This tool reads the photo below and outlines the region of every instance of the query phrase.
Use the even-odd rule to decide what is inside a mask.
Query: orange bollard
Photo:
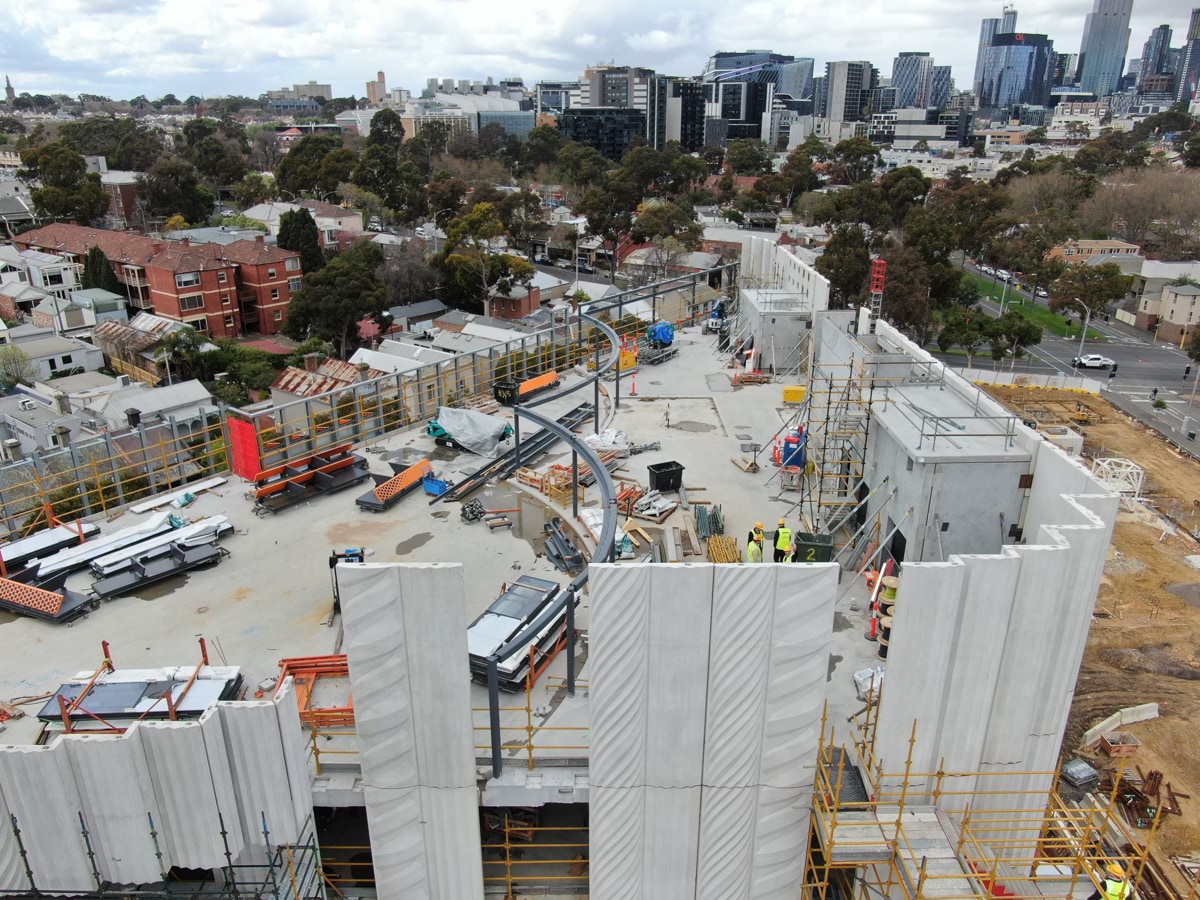
[[[877,641],[877,636],[878,620],[873,614],[870,620],[870,626],[869,630],[865,636],[868,641]]]
[[[630,396],[637,396],[636,383],[636,371],[632,373],[631,380],[631,389]]]

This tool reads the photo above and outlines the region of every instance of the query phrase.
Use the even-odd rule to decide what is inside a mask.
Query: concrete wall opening
[[[480,829],[483,845],[483,865],[485,894],[502,896],[587,895],[589,882],[588,805],[584,803],[548,804],[538,807],[485,807],[480,809]]]

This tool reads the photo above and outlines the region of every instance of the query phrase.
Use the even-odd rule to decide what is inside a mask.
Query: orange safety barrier
[[[377,486],[373,493],[377,500],[381,502],[386,502],[393,497],[409,489],[421,481],[427,476],[433,476],[433,469],[431,464],[428,460],[424,459]]]
[[[552,370],[541,375],[526,380],[521,383],[518,388],[518,396],[525,395],[553,386],[558,383],[559,379],[557,371]]]
[[[276,694],[280,691],[287,677],[292,676],[301,720],[306,724],[327,727],[354,726],[353,698],[349,696],[345,707],[312,707],[312,697],[318,678],[349,677],[348,663],[346,654],[335,655],[292,658],[280,660],[280,673],[276,688]]]
[[[354,456],[348,455],[344,457],[286,478],[271,482],[256,489],[254,496],[257,501],[286,490],[289,485],[303,485],[313,479],[317,473],[331,473],[353,465],[357,462]],[[310,464],[321,458],[327,458],[330,454],[324,453],[300,462]]]
[[[316,452],[309,457],[260,471],[255,475],[253,480],[258,483],[281,477],[288,468],[294,468],[302,466],[312,467],[315,460],[327,460],[351,452],[354,444],[348,443],[337,447],[326,449]]]
[[[18,605],[50,615],[57,615],[61,609],[64,599],[64,595],[45,590],[5,578],[0,578],[0,598],[7,602]]]

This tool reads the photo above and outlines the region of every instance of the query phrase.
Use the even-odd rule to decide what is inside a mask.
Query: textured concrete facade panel
[[[42,890],[66,890],[95,889],[95,883],[87,858],[78,813],[82,805],[71,774],[65,748],[60,741],[51,747],[17,746],[3,748],[3,759],[0,765],[0,787],[10,814],[16,817],[29,867],[37,874],[37,887]],[[27,887],[21,876],[17,887]]]
[[[783,900],[799,894],[807,834],[807,805],[825,690],[837,578],[836,566],[692,566],[593,566],[590,571],[591,799],[591,896],[597,900],[658,897]],[[669,769],[661,768],[664,753],[672,761]],[[702,785],[694,802],[692,784]]]
[[[273,846],[282,843],[294,843],[298,838],[303,821],[296,821],[286,765],[280,765],[280,754],[263,754],[263,748],[280,746],[279,722],[274,703],[269,700],[219,704],[219,710],[241,826],[248,852],[240,861],[251,864],[265,863]]]
[[[449,565],[362,564],[339,567],[346,640],[375,872],[380,895],[432,900],[447,897],[482,900],[483,888],[467,664],[465,601],[461,567]],[[462,660],[460,673],[448,672],[445,659]]]
[[[72,768],[97,861],[97,867],[106,879],[118,883],[137,883],[158,881],[162,875],[151,832],[151,821],[161,823],[139,730],[124,736],[66,736],[61,742]]]

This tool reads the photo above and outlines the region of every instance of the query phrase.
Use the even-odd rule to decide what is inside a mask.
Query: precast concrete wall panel
[[[243,851],[244,843],[231,776],[225,753],[220,719],[215,707],[205,712],[197,722],[160,722],[139,724],[162,821],[160,840],[164,854],[170,864],[191,868],[210,868],[226,865],[226,847],[221,834],[225,831],[230,853],[235,858]]]
[[[880,708],[874,754],[886,773],[902,772],[908,759],[913,725],[917,723],[918,741],[914,748],[912,772],[931,772],[937,768],[938,741],[951,672],[955,638],[959,631],[965,570],[960,562],[942,563],[906,564],[897,594],[890,638],[884,696]]]
[[[124,735],[63,736],[60,740],[71,767],[100,873],[106,880],[120,884],[155,882],[162,878],[163,871],[155,850],[151,820],[161,829],[161,820],[142,744],[140,729],[136,727]]]
[[[643,900],[646,837],[645,798],[649,696],[649,647],[651,639],[651,567],[647,565],[615,566],[592,565],[589,570],[589,699],[590,703],[589,760],[589,893],[596,898],[623,898]]]
[[[375,872],[381,895],[427,900],[449,897],[482,900],[483,888],[467,664],[465,597],[460,565],[361,564],[339,567],[344,623]],[[458,678],[445,660],[462,660]]]
[[[17,841],[9,826],[11,822],[10,813],[0,788],[0,890],[13,891],[28,887],[20,859]]]
[[[88,891],[97,887],[86,853],[79,815],[82,806],[64,747],[59,742],[50,747],[10,746],[0,748],[0,787],[10,814],[16,817],[22,844],[37,887],[41,891]],[[23,874],[16,887],[27,887]],[[3,825],[10,830],[10,822]]]
[[[781,900],[799,895],[806,847],[808,807],[826,683],[837,578],[837,566],[720,566],[695,564],[667,567],[594,565],[590,570],[589,678],[591,709],[590,895],[596,900],[681,898]],[[691,785],[702,785],[697,798]]]
[[[300,719],[293,678],[288,677],[275,695],[274,702],[279,728],[284,764],[287,770],[295,821],[302,827],[312,817],[313,809],[311,779],[315,771],[308,758],[305,731]]]
[[[278,718],[273,701],[222,702],[218,707],[241,827],[247,850],[238,861],[243,864],[265,864],[274,845],[297,842],[301,822],[297,823],[287,769],[282,758]]]

